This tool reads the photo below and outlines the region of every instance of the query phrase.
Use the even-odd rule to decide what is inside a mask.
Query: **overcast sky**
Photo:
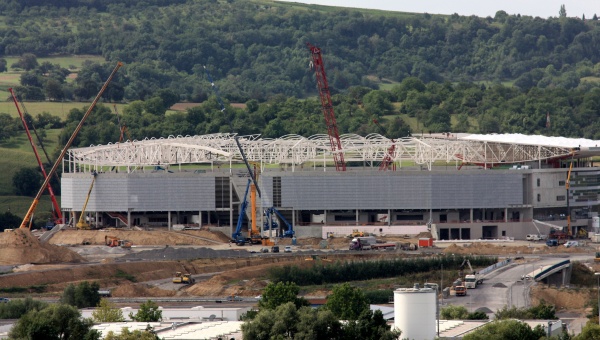
[[[595,14],[600,15],[600,0],[505,0],[501,1],[479,0],[456,0],[452,1],[446,0],[316,0],[312,1],[296,0],[281,0],[283,1],[346,7],[367,8],[406,12],[438,14],[450,14],[457,13],[465,16],[474,15],[482,17],[494,16],[497,11],[503,10],[509,14],[518,14],[544,18],[557,17],[561,4],[565,5],[568,17],[580,17],[584,14],[589,20]]]

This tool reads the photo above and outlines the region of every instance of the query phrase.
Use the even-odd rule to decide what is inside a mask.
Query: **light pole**
[[[598,310],[599,321],[598,321],[600,325],[600,272],[595,272],[594,275],[598,278],[597,289],[598,302],[598,306],[599,312]]]

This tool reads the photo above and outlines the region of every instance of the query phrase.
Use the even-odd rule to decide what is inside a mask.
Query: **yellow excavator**
[[[97,174],[98,173],[94,171],[92,174],[93,178],[90,187],[84,204],[82,208],[81,214],[79,220],[76,225],[77,229],[90,229],[90,224],[86,222],[86,218],[85,217],[87,205],[94,185]]]

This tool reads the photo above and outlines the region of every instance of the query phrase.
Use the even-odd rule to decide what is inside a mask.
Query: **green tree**
[[[399,339],[401,335],[401,330],[390,330],[390,327],[385,320],[381,311],[377,310],[373,312],[367,308],[357,320],[349,321],[344,327],[345,339],[384,340],[392,340]]]
[[[86,281],[81,282],[76,286],[70,283],[64,290],[60,300],[62,303],[78,307],[78,308],[93,307],[97,306],[100,301],[100,296],[98,292],[99,288],[99,284],[96,282],[90,283]]]
[[[7,67],[7,62],[5,58],[0,58],[0,72],[6,72],[8,70]]]
[[[260,309],[275,309],[279,306],[289,302],[293,303],[298,307],[308,304],[306,300],[302,298],[298,298],[299,289],[298,285],[292,282],[282,282],[272,283],[272,282],[267,285],[263,291],[262,297],[258,305]]]
[[[363,98],[364,110],[371,115],[381,116],[387,114],[393,107],[390,100],[389,94],[383,91],[374,90],[366,94]]]
[[[45,339],[78,340],[82,339],[89,340],[93,340],[100,339],[100,333],[92,329],[93,323],[91,319],[82,319],[80,313],[76,307],[62,304],[53,304],[41,310],[33,310],[24,315],[18,320],[10,331],[9,336],[12,339]]]
[[[39,189],[42,183],[42,177],[39,170],[35,168],[20,168],[13,176],[13,180],[12,180],[15,191],[17,195],[30,196],[34,196]]]
[[[130,313],[129,316],[133,321],[142,322],[156,322],[162,320],[162,312],[159,307],[154,301],[149,300],[146,302],[141,304],[139,309],[136,314]]]
[[[43,309],[47,307],[48,303],[27,297],[28,298],[22,299],[11,299],[9,302],[0,304],[0,319],[18,319],[25,314],[29,312],[34,310],[38,311]],[[5,226],[5,224],[0,221],[0,225]]]
[[[57,80],[53,79],[48,79],[45,84],[44,87],[44,91],[47,98],[52,101],[59,101],[63,99],[64,97],[64,93],[62,88],[62,84]]]
[[[101,299],[99,304],[97,308],[92,312],[92,317],[96,323],[107,322],[120,322],[124,321],[123,313],[122,313],[121,309],[115,307],[115,305],[106,299]]]
[[[467,319],[468,314],[469,314],[467,309],[463,306],[460,306],[450,305],[441,309],[441,317],[442,319],[451,320],[462,320]]]
[[[546,335],[544,329],[539,326],[532,330],[530,326],[519,320],[497,320],[486,324],[486,325],[464,336],[463,340],[498,340],[509,339],[532,340],[537,340],[544,337]]]
[[[20,56],[20,57],[18,61],[11,66],[14,68],[19,68],[23,69],[27,71],[31,70],[37,67],[38,63],[36,55],[32,53],[25,53]]]
[[[562,18],[566,18],[567,14],[565,5],[563,3],[560,7],[559,13],[559,17]]]
[[[581,333],[571,339],[575,340],[593,340],[600,339],[600,325],[599,325],[595,322],[587,322],[587,323],[582,330]]]
[[[160,340],[152,329],[147,329],[143,331],[141,330],[137,330],[131,331],[127,328],[123,328],[120,333],[121,334],[116,335],[111,330],[104,338],[104,340]]]
[[[332,311],[333,315],[343,320],[355,320],[359,318],[364,311],[370,309],[365,295],[361,289],[351,286],[347,283],[333,286],[332,294],[327,297],[326,308]]]

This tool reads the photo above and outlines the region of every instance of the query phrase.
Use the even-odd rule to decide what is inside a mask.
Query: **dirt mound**
[[[537,254],[575,253],[588,252],[591,250],[580,247],[575,247],[569,248],[562,246],[554,247],[550,247],[541,244],[531,245],[519,245],[511,243],[505,243],[495,244],[488,242],[474,242],[470,243],[466,242],[461,244],[463,245],[452,244],[443,250],[444,253],[461,254],[486,255]]]
[[[532,305],[537,305],[543,300],[547,303],[555,306],[556,310],[568,309],[569,310],[582,310],[586,307],[586,303],[595,298],[595,293],[593,294],[589,291],[584,289],[580,290],[551,288],[543,286],[533,286],[531,290]]]
[[[90,245],[104,245],[106,236],[110,236],[130,241],[135,245],[170,245],[174,246],[179,245],[212,245],[220,243],[228,242],[229,238],[220,232],[215,232],[204,230],[173,232],[159,230],[153,231],[119,230],[86,230],[64,229],[55,234],[49,241],[51,244],[70,245],[79,245],[84,241],[89,242]]]
[[[432,232],[423,232],[419,233],[416,237],[417,238],[431,238],[433,237],[431,233]]]
[[[40,243],[38,239],[32,235],[30,231],[26,229],[17,229],[11,232],[0,233],[0,264],[7,265],[35,263],[39,264],[62,263],[72,263],[85,262],[84,258],[72,251],[55,245]]]
[[[150,286],[145,284],[134,284],[122,283],[110,292],[113,297],[165,297],[179,295],[176,291],[171,291],[165,290],[155,287]]]

